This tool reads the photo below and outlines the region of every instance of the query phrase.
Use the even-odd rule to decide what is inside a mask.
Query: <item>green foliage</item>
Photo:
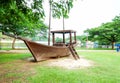
[[[37,32],[43,31],[41,32],[45,31],[46,32],[46,29],[47,27],[43,22],[45,15],[43,5],[43,0],[33,0],[33,1],[29,6],[28,3],[26,0],[1,0],[0,3],[1,4],[0,7],[0,31],[8,32],[18,36],[18,35],[23,36],[29,35],[30,36],[34,36],[38,33]],[[73,6],[73,0],[58,0],[60,1],[53,0],[49,0],[51,1],[50,4],[52,5],[53,17],[56,17],[61,18],[59,17],[64,16],[66,19],[68,16],[68,14],[70,10]],[[43,30],[44,28],[45,30]]]
[[[55,41],[58,42],[63,42],[63,39],[61,38],[57,37]]]
[[[35,16],[39,17],[37,19],[44,18],[45,15],[45,13],[44,13],[43,4],[42,3],[44,0],[33,0],[33,4],[31,6],[35,13]],[[37,11],[36,10],[37,10]],[[36,11],[36,12],[35,11]]]
[[[52,0],[50,4],[51,4],[52,8],[52,16],[56,18],[62,18],[60,17],[68,18],[69,16],[68,15],[70,11],[70,10],[73,6],[73,0],[62,0],[54,1]]]
[[[98,41],[102,44],[109,44],[113,45],[114,42],[118,42],[120,39],[120,33],[119,35],[120,31],[120,16],[116,16],[113,20],[112,22],[109,22],[101,24],[101,26],[94,28],[85,30],[87,31],[84,31],[89,33],[89,40],[94,41]]]
[[[17,35],[24,35],[22,36],[28,35],[32,36],[36,35],[37,31],[40,31],[42,27],[43,28],[47,28],[45,24],[43,23],[42,19],[44,16],[44,11],[42,9],[44,8],[40,7],[42,5],[41,0],[38,1],[38,0],[37,1],[38,2],[40,3],[36,4],[36,1],[36,0],[35,1],[32,5],[32,7],[28,7],[27,4],[28,3],[23,0],[13,0],[15,1],[11,0],[7,1],[4,3],[3,3],[4,1],[2,0],[0,3],[1,4],[3,4],[0,7],[0,22],[1,26],[0,31],[6,32],[10,32],[9,33],[19,36]]]
[[[76,36],[77,40],[82,41],[80,42],[85,43],[87,38],[85,35],[80,35],[82,36]]]

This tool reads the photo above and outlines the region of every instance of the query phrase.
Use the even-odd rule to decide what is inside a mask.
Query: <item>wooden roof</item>
[[[54,30],[56,31],[51,31],[51,33],[73,33],[77,31],[72,30]]]

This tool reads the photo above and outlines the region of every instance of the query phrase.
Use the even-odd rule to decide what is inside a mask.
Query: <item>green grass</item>
[[[13,53],[14,54],[10,53],[3,54],[5,53],[0,53],[0,64],[3,63],[5,63],[17,60],[22,59],[28,58],[29,57],[33,55],[29,54],[24,54],[26,53],[20,54],[15,54]]]
[[[5,68],[9,68],[9,71],[11,70],[12,71],[15,69],[22,70],[18,72],[9,72],[7,72],[11,74],[8,74],[3,78],[8,79],[12,77],[15,78],[12,82],[13,83],[22,83],[20,82],[27,83],[119,83],[120,81],[120,53],[115,51],[107,50],[109,51],[78,51],[79,55],[94,62],[94,66],[88,68],[74,69],[66,69],[58,67],[52,67],[44,65],[45,64],[48,62],[46,61],[35,63],[29,63],[21,62],[22,68],[20,65],[16,67],[16,66],[8,64],[8,62],[20,60],[22,59],[22,60],[32,55],[28,54],[6,54],[0,55],[0,64],[4,63],[3,67]],[[24,80],[19,78],[23,78],[24,76]],[[26,67],[27,67],[27,69],[23,69]],[[16,65],[18,64],[17,62]],[[23,66],[24,65],[26,66]]]
[[[82,55],[86,58],[95,62],[96,66],[93,68],[89,70],[88,68],[88,71],[92,73],[89,74],[93,75],[92,74],[98,78],[99,78],[101,82],[102,80],[106,81],[108,83],[119,83],[120,81],[120,77],[119,79],[120,75],[120,71],[119,73],[120,69],[120,62],[119,64],[120,58],[120,54],[119,52],[111,51],[106,51],[108,52],[104,51],[99,52],[95,51],[97,52],[90,51],[92,52],[85,51],[87,52],[79,52],[79,55]]]
[[[120,71],[119,73],[120,69],[120,62],[119,64],[120,58],[120,53],[112,52],[110,51],[106,53],[102,52],[79,52],[79,54],[90,60],[94,61],[94,66],[90,68],[79,69],[71,70],[63,69],[52,67],[53,68],[47,67],[36,67],[37,74],[36,75],[29,78],[27,79],[32,83],[35,81],[37,83],[39,83],[41,80],[41,83],[119,83],[120,81]]]
[[[27,48],[18,48],[14,49],[10,48],[0,48],[0,50],[27,50]]]
[[[12,50],[12,48],[0,48],[0,50]]]
[[[112,48],[92,48],[80,47],[76,47],[77,50],[112,50]]]

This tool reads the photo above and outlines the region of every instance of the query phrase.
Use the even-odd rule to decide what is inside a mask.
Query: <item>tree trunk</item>
[[[50,45],[50,37],[51,25],[51,0],[49,0],[49,9],[50,7],[49,12],[49,25],[48,38],[48,45]]]
[[[107,49],[109,46],[110,45],[107,45]]]
[[[0,51],[2,47],[1,42],[1,37],[0,40]]]
[[[116,42],[112,42],[112,51],[114,48],[114,43]]]
[[[65,30],[65,26],[64,19],[64,15],[63,17],[63,30]]]
[[[13,41],[12,45],[12,49],[15,49],[15,44],[16,38],[14,38]]]

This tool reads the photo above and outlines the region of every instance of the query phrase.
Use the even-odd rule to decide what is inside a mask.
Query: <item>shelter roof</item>
[[[75,33],[77,31],[71,30],[54,30],[56,31],[51,31],[51,33]]]

